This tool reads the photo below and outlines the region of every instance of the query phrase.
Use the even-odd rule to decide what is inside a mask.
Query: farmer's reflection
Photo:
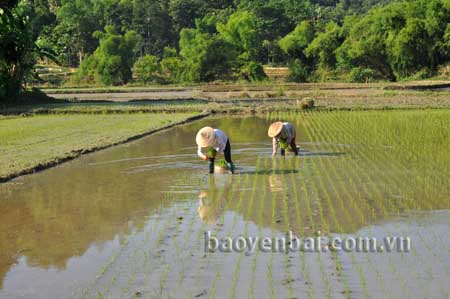
[[[209,190],[201,191],[198,196],[199,200],[198,214],[202,222],[211,225],[216,224],[218,219],[224,211],[226,204],[226,200],[229,190],[231,189],[232,177],[228,176],[209,176]]]
[[[282,179],[280,174],[272,174],[268,176],[269,184],[269,190],[272,192],[279,192],[283,191],[283,184]]]

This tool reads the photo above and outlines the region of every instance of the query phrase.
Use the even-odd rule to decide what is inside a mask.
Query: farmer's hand
[[[210,158],[209,157],[205,155],[205,157],[204,155],[201,159],[205,161],[208,161]]]
[[[277,152],[273,152],[272,155],[272,157],[275,157],[276,153]]]

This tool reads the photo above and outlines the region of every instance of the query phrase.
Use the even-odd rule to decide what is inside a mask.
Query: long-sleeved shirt
[[[279,145],[279,140],[281,139],[286,140],[287,144],[291,144],[292,140],[296,137],[296,132],[294,127],[291,123],[287,122],[284,122],[283,125],[282,129],[279,135],[278,136],[273,138],[273,153],[277,152]]]
[[[215,138],[215,142],[210,146],[218,153],[222,153],[225,149],[228,139],[227,135],[222,131],[219,129],[214,129]],[[204,158],[205,156],[202,152],[202,147],[199,146],[198,149],[198,155],[200,158]]]

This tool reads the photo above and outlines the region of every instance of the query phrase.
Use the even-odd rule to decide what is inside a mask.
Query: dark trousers
[[[230,143],[228,138],[225,149],[224,150],[224,156],[225,160],[229,163],[232,163],[231,156],[231,148]]]
[[[292,150],[295,154],[297,157],[298,153],[298,149],[295,142],[295,138],[293,138],[290,144],[290,146]],[[280,151],[282,156],[285,156],[285,149],[281,149]]]

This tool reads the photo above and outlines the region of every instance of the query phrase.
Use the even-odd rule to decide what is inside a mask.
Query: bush
[[[176,57],[167,57],[163,59],[162,59],[160,63],[160,67],[161,75],[164,80],[165,81],[169,83],[176,83],[180,81],[181,81],[181,76],[184,70],[185,66],[183,62],[180,58]]]
[[[148,82],[155,81],[158,79],[158,73],[160,68],[157,60],[156,56],[150,55],[146,55],[137,60],[133,67],[133,76],[137,79],[147,84]]]
[[[351,71],[349,75],[349,81],[355,83],[367,83],[375,81],[377,76],[374,70],[370,68],[354,67]]]
[[[93,54],[86,58],[82,63],[74,79],[77,79],[82,82],[89,82],[92,80],[103,85],[117,85],[127,83],[132,77],[132,68],[134,60],[134,55],[136,47],[140,40],[140,36],[135,31],[129,31],[122,35],[117,32],[113,26],[105,26],[105,32],[95,31],[94,36],[101,42]]]
[[[309,68],[303,64],[301,60],[297,59],[295,60],[289,64],[289,72],[288,79],[289,81],[298,82],[306,82],[310,74]]]
[[[407,78],[409,79],[412,80],[421,80],[426,79],[434,75],[434,73],[428,68],[423,68],[411,76]]]
[[[252,61],[246,63],[241,67],[240,72],[240,76],[246,80],[251,81],[260,81],[266,78],[266,75],[263,69],[263,67],[261,63],[260,63]]]

